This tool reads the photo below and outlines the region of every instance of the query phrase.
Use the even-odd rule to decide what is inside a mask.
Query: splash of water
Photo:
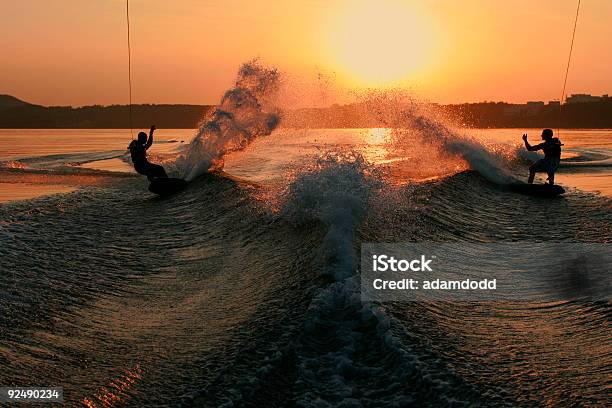
[[[300,171],[295,180],[289,184],[284,194],[286,201],[281,211],[285,217],[299,224],[313,220],[323,222],[328,228],[321,250],[321,255],[329,266],[327,273],[337,280],[341,280],[355,273],[357,263],[353,247],[355,230],[366,213],[370,193],[379,183],[373,169],[360,154],[350,151],[331,151],[324,154],[309,168]]]
[[[470,164],[471,169],[476,171],[488,180],[494,183],[501,185],[519,182],[509,171],[504,165],[500,157],[494,152],[489,151],[486,146],[477,140],[460,134],[452,130],[441,122],[436,121],[424,115],[416,114],[409,117],[413,127],[424,141],[438,144],[447,152],[461,157]]]
[[[208,117],[203,120],[195,137],[184,156],[177,160],[177,166],[182,170],[185,179],[189,181],[210,170],[218,170],[222,168],[224,156],[230,152],[242,150],[258,137],[270,134],[278,125],[280,118],[278,111],[272,107],[271,102],[280,85],[280,75],[277,70],[265,67],[256,60],[252,60],[242,65],[239,70],[234,88],[226,91],[220,102]]]
[[[500,152],[492,151],[480,141],[458,131],[451,125],[452,121],[440,112],[433,109],[428,108],[426,104],[420,103],[411,96],[401,91],[387,91],[385,92],[371,92],[365,96],[364,103],[367,107],[367,112],[374,116],[376,121],[394,129],[392,143],[400,147],[405,140],[410,140],[410,144],[416,137],[426,147],[434,147],[448,155],[459,157],[469,164],[470,168],[476,171],[491,182],[498,184],[506,184],[519,182],[505,165],[505,159]]]
[[[323,273],[332,279],[332,283],[321,288],[314,296],[306,314],[302,333],[293,345],[298,362],[298,378],[296,382],[296,405],[305,407],[314,406],[363,406],[382,405],[397,406],[416,405],[418,394],[437,395],[434,405],[450,405],[447,396],[457,392],[446,387],[447,383],[436,378],[435,370],[420,362],[415,354],[405,350],[391,332],[392,321],[378,305],[361,301],[359,268],[354,243],[357,231],[375,197],[379,195],[384,184],[378,169],[356,152],[340,150],[324,153],[313,166],[297,173],[283,195],[285,202],[280,212],[283,217],[297,224],[319,221],[326,226],[327,232],[318,250],[324,263]],[[381,385],[393,391],[383,397],[364,395],[359,391],[380,379]],[[411,383],[414,388],[404,386]],[[457,401],[459,407],[464,401]],[[384,370],[384,378],[379,374]]]

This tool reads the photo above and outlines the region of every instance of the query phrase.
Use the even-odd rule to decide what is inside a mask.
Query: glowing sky
[[[576,6],[576,0],[380,0],[376,1],[326,0],[295,1],[251,0],[130,0],[134,102],[213,104],[231,84],[240,63],[256,57],[288,74],[298,84],[323,78],[341,87],[407,86],[421,97],[442,103],[499,100],[515,102],[556,99],[560,96]],[[0,15],[0,91],[34,103],[49,105],[123,104],[127,102],[127,66],[125,0],[1,0],[3,5]],[[612,0],[583,0],[568,83],[567,93],[612,93]]]

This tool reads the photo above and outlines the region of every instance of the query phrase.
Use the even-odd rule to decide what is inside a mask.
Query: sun
[[[407,1],[388,1],[368,1],[351,2],[349,6],[333,18],[329,27],[328,45],[331,56],[335,61],[336,66],[355,82],[365,85],[382,85],[409,80],[430,61],[432,40],[432,30],[425,17],[421,15],[416,7],[411,7]]]

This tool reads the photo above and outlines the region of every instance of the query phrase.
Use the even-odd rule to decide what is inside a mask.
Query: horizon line
[[[76,109],[90,107],[136,106],[140,105],[149,106],[162,106],[166,105],[173,106],[217,106],[217,103],[171,103],[167,102],[159,103],[144,102],[132,103],[91,104],[87,105],[46,105],[29,102],[10,94],[0,94],[0,97],[6,97],[13,98],[27,105],[44,107],[49,108],[56,108],[56,107]],[[500,100],[486,100],[443,103],[427,100],[418,101],[417,103],[425,105],[455,105],[478,104],[491,104],[526,105],[532,103],[543,103],[547,105],[559,103],[560,99],[552,99],[547,101],[541,100],[529,100],[521,103],[515,102],[511,102]],[[603,99],[612,99],[609,94],[595,95],[587,93],[574,93],[566,96],[566,100],[561,105],[568,104],[567,99],[574,96],[584,96]],[[356,102],[340,103],[334,103],[324,106],[313,106],[294,108],[297,109],[314,109],[329,108],[335,105],[344,106],[360,103]]]

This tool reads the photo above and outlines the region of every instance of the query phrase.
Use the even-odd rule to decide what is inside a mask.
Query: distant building
[[[560,101],[556,100],[552,100],[548,102],[548,106],[555,107],[561,106],[560,105]]]
[[[515,115],[519,113],[525,109],[524,105],[513,104],[509,104],[505,106],[504,106],[502,111],[505,116],[511,116]]]
[[[588,94],[571,94],[573,95],[567,97],[566,99],[566,103],[568,104],[577,103],[582,103],[597,102],[605,100],[609,98],[607,94],[606,94],[602,96],[595,96]]]
[[[542,101],[528,101],[525,106],[525,114],[528,116],[533,116],[538,114],[544,107],[544,102]]]

